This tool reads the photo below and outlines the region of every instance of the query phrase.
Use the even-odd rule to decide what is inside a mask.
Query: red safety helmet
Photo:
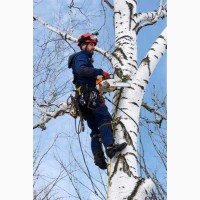
[[[86,33],[82,35],[78,38],[78,44],[76,44],[80,47],[83,43],[94,43],[96,45],[98,41],[97,37],[96,36],[96,35],[88,33]]]

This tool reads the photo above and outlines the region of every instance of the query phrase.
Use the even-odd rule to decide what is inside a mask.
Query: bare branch
[[[43,109],[43,106],[45,105],[36,105],[35,107],[42,112],[41,122],[38,123],[33,126],[33,129],[38,128],[42,128],[40,129],[44,130],[46,129],[45,124],[51,120],[53,118],[57,118],[55,117],[61,116],[65,114],[69,114],[70,105],[66,104],[68,103],[63,102],[58,105],[55,105],[60,109],[58,109],[54,111],[48,112]]]
[[[34,176],[35,175],[37,171],[40,166],[43,159],[53,147],[55,144],[56,140],[57,140],[59,135],[55,135],[57,136],[55,137],[53,143],[51,145],[44,154],[43,154],[38,163],[36,167],[35,165],[35,169],[33,175]]]
[[[163,119],[167,120],[167,117],[158,112],[153,108],[151,108],[151,107],[146,104],[148,103],[142,102],[142,106],[147,110],[150,112],[154,113],[159,116]]]
[[[146,26],[155,24],[160,18],[162,19],[166,17],[167,15],[167,8],[162,6],[162,4],[157,11],[150,12],[144,13],[140,13],[136,14],[132,20],[137,21],[135,22],[139,25],[136,26],[136,32],[138,33],[140,29]]]
[[[33,16],[33,19],[36,20],[42,24],[48,29],[59,35],[65,40],[69,40],[75,42],[77,42],[77,39],[68,34],[66,34],[57,29],[53,27],[37,16]],[[103,50],[97,47],[96,46],[95,50],[103,55],[110,61],[114,58],[111,54],[106,51]]]
[[[37,16],[33,16],[33,19],[36,20],[42,24],[48,29],[51,31],[53,31],[53,32],[58,34],[59,35],[64,39],[66,40],[67,39],[74,42],[77,42],[77,39],[68,34],[66,34],[55,28],[50,25],[43,20]]]
[[[114,7],[108,0],[104,0],[105,3],[112,9],[114,9]]]

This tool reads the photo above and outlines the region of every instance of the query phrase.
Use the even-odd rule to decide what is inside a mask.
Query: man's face
[[[95,44],[94,43],[90,43],[87,45],[85,45],[81,48],[84,50],[88,51],[88,52],[93,54],[95,49]]]

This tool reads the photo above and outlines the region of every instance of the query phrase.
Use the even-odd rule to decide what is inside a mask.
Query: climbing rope
[[[83,151],[81,142],[79,133],[78,136],[78,138],[81,151],[84,162],[85,165],[88,173],[89,178],[93,188],[94,192],[99,198],[103,200],[98,194],[95,188],[95,185],[93,181],[92,182],[92,178],[89,170],[87,165]],[[99,191],[102,195],[103,197],[103,194]]]
[[[110,102],[112,104],[118,109],[121,111],[131,119],[136,125],[138,128],[138,125],[134,119],[120,108],[109,99],[104,95],[104,98]]]

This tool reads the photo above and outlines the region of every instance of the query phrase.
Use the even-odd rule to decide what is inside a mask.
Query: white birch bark
[[[163,32],[161,35],[153,45],[149,52],[138,68],[137,61],[137,28],[138,24],[136,24],[137,20],[131,20],[132,16],[136,13],[136,8],[137,6],[136,1],[130,0],[124,1],[116,0],[114,1],[115,23],[115,49],[114,54],[117,58],[119,62],[113,65],[116,75],[124,81],[130,83],[132,87],[130,88],[123,88],[115,92],[113,102],[116,106],[113,107],[114,127],[114,136],[117,143],[127,142],[128,146],[124,149],[120,155],[113,158],[110,163],[109,170],[109,178],[107,195],[107,199],[110,200],[116,199],[121,200],[125,199],[130,200],[135,199],[142,200],[146,198],[154,185],[151,179],[144,180],[138,177],[137,166],[137,140],[139,124],[139,117],[140,111],[145,89],[149,81],[150,77],[158,62],[166,50],[166,32]]]

